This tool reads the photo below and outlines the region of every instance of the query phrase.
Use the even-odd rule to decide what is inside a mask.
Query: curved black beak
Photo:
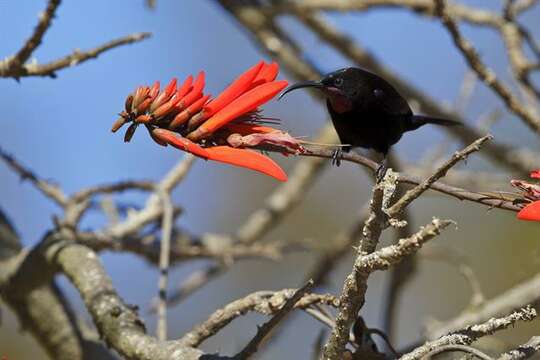
[[[290,92],[297,89],[310,87],[319,88],[324,88],[324,85],[319,81],[303,81],[305,82],[300,82],[292,85],[288,87],[279,95],[278,100],[280,99],[285,95]]]

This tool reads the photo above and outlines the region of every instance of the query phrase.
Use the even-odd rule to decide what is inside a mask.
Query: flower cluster
[[[523,204],[524,206],[517,215],[518,218],[522,220],[533,221],[540,221],[540,183],[532,183],[522,180],[511,180],[511,185],[515,187],[521,191],[522,195],[518,200],[513,201],[517,203]],[[540,179],[540,170],[535,170],[530,173],[530,177],[533,179]]]
[[[130,123],[125,134],[124,141],[129,142],[138,126],[144,125],[155,142],[163,146],[169,145],[191,153],[204,159],[217,161],[258,171],[282,181],[286,181],[287,177],[284,171],[270,158],[247,148],[268,149],[281,151],[285,154],[302,152],[303,148],[299,141],[285,132],[265,125],[275,123],[276,119],[266,119],[262,117],[258,107],[269,101],[288,85],[286,80],[276,80],[279,68],[276,63],[268,64],[262,61],[242,74],[215,98],[204,94],[205,73],[201,71],[195,79],[190,75],[180,86],[174,78],[164,89],[160,90],[160,83],[156,82],[153,86],[141,86],[126,98],[124,111],[120,112],[120,118],[113,124],[112,131],[116,132],[125,124]]]

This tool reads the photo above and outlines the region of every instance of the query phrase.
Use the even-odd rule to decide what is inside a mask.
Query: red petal
[[[238,124],[236,123],[230,123],[226,125],[226,129],[231,131],[235,133],[238,133],[244,136],[255,133],[270,133],[278,130],[270,127],[255,124],[243,123]]]
[[[200,111],[211,96],[211,95],[208,94],[199,99],[189,106],[187,110],[189,112],[192,114],[194,114]]]
[[[169,84],[166,87],[164,91],[169,97],[176,91],[177,79],[175,78],[173,78]]]
[[[268,101],[276,95],[288,85],[286,80],[279,81],[263,84],[245,93],[217,113],[200,126],[201,134],[212,133],[234,119],[254,109]]]
[[[205,159],[209,158],[207,151],[203,148],[189,140],[174,132],[164,129],[156,128],[151,132],[155,137],[163,142],[167,143],[181,150],[189,152],[197,156],[201,157]]]
[[[540,201],[536,201],[532,203],[531,203],[523,208],[517,215],[518,219],[522,220],[533,221],[540,221]]]
[[[533,170],[532,172],[531,170],[530,177],[536,179],[540,179],[540,170]]]
[[[257,75],[252,84],[249,88],[253,88],[264,83],[274,81],[278,74],[279,70],[279,65],[274,62],[270,64],[265,64]]]
[[[251,87],[250,86],[264,64],[265,62],[261,61],[249,69],[241,75],[214,99],[209,104],[204,107],[204,113],[207,118],[216,113],[223,108]]]
[[[158,94],[160,89],[160,82],[158,81],[156,81],[152,87],[149,93],[149,95],[151,98],[155,98]]]
[[[176,98],[172,98],[164,104],[162,105],[153,112],[153,116],[156,118],[160,118],[161,117],[169,114],[178,101]]]
[[[166,147],[169,144],[165,141],[164,141],[158,137],[154,135],[151,127],[149,126],[147,126],[147,129],[150,135],[154,142],[156,142],[158,145]]]
[[[254,170],[275,178],[280,181],[287,181],[287,175],[273,160],[259,153],[250,150],[233,148],[226,146],[217,146],[205,149],[208,155],[208,159]]]
[[[201,71],[196,78],[192,88],[188,94],[184,97],[180,101],[177,106],[178,109],[183,109],[190,105],[201,97],[203,92],[203,89],[205,85],[205,75],[204,71]]]
[[[192,75],[189,75],[184,82],[180,87],[177,92],[177,98],[181,99],[182,98],[190,91],[192,87],[193,77]]]

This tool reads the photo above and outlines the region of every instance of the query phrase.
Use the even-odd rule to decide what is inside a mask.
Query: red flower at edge
[[[271,127],[260,125],[266,121],[260,115],[258,107],[269,101],[288,85],[286,80],[275,80],[280,68],[276,63],[268,64],[261,61],[241,75],[216,97],[212,99],[210,95],[204,95],[205,73],[201,71],[195,79],[190,75],[179,87],[175,78],[161,91],[159,81],[151,87],[145,86],[139,87],[126,98],[125,111],[120,112],[120,118],[113,124],[112,131],[115,132],[127,123],[131,123],[125,134],[124,140],[128,143],[139,125],[144,125],[155,142],[163,146],[170,145],[204,159],[217,161],[258,171],[282,181],[287,181],[287,175],[273,160],[257,152],[247,149],[249,147],[282,149],[284,154],[292,152],[302,152],[303,148],[297,139],[282,131]]]
[[[535,184],[522,180],[511,180],[511,185],[519,189],[522,193],[522,197],[515,202],[526,204],[517,214],[518,219],[522,220],[531,221],[540,221],[540,184]],[[540,170],[534,170],[530,173],[530,177],[534,179],[540,179]]]

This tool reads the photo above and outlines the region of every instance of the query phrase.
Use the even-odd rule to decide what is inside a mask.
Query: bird
[[[400,140],[405,132],[413,131],[426,124],[433,124],[443,126],[449,126],[462,125],[458,121],[414,114],[406,99],[387,81],[378,75],[369,71],[355,67],[347,67],[330,73],[317,81],[305,81],[294,84],[285,89],[280,95],[280,99],[288,93],[301,88],[315,88],[321,91],[326,96],[327,107],[334,127],[342,145],[335,150],[331,162],[339,167],[343,151],[348,152],[353,148],[357,147],[374,150],[382,155],[383,159],[376,170],[376,178],[379,182],[385,175],[387,168],[387,156],[390,148]]]

